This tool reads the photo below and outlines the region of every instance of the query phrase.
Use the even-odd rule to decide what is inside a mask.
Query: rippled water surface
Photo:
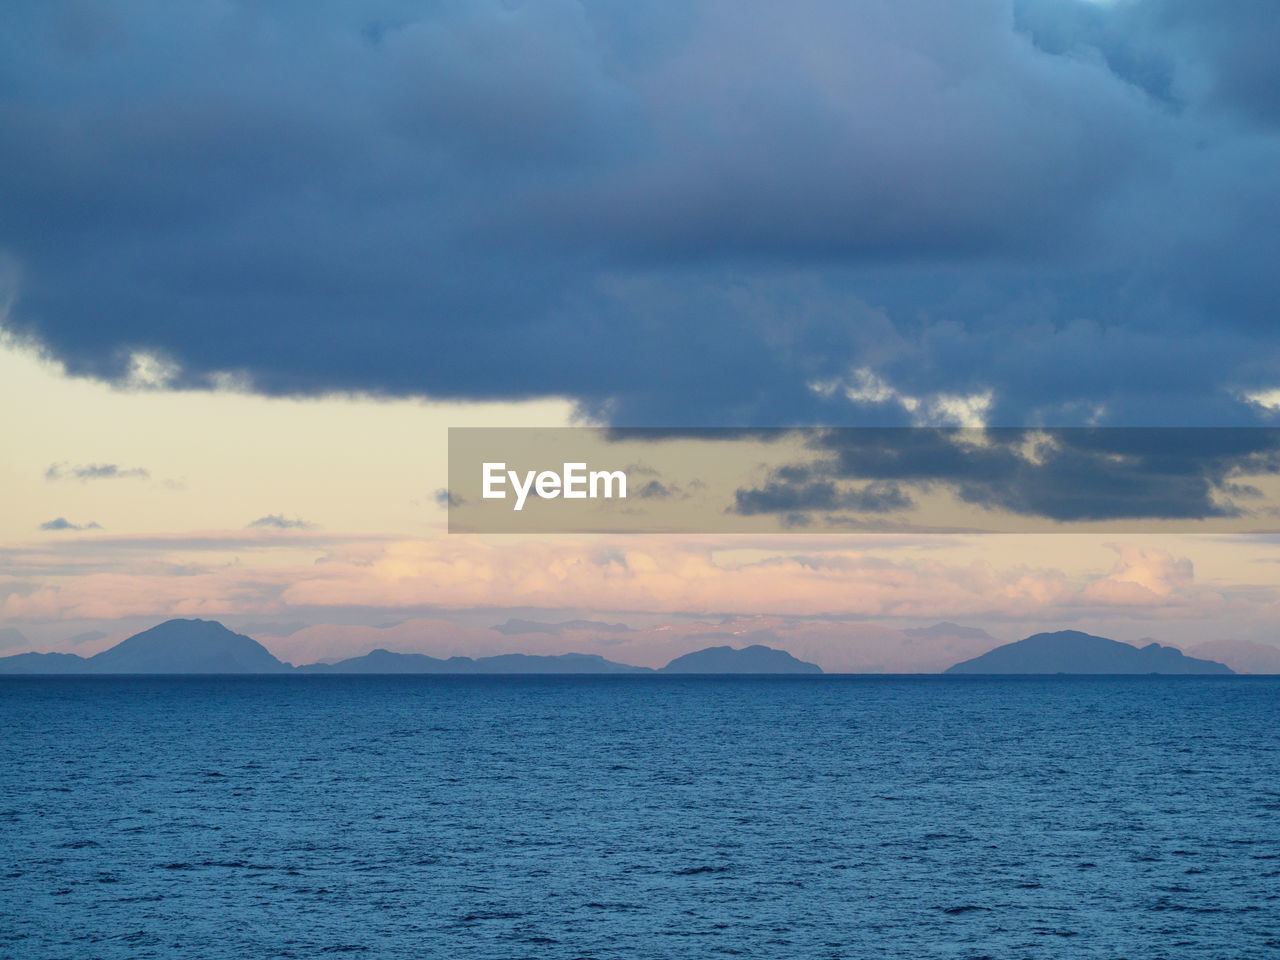
[[[13,958],[316,957],[334,951],[377,957],[1249,957],[1280,956],[1280,680],[1265,678],[1002,679],[395,678],[0,679],[0,956]]]

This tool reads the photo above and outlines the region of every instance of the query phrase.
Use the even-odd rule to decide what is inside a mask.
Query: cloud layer
[[[425,610],[572,610],[667,616],[758,616],[1013,620],[1062,623],[1094,615],[1205,618],[1223,610],[1225,588],[1195,581],[1190,561],[1160,549],[1118,543],[1110,547],[1117,558],[1111,568],[1073,574],[1054,564],[936,554],[945,542],[891,537],[872,543],[852,543],[846,538],[764,538],[753,549],[745,538],[567,538],[498,543],[475,537],[405,540],[346,539],[301,532],[259,531],[194,540],[174,538],[165,545],[147,538],[96,538],[12,551],[12,557],[0,556],[0,620],[105,620],[139,616],[278,615],[285,611],[354,610],[413,613]],[[1247,598],[1236,598],[1239,614],[1251,608]],[[1261,600],[1273,602],[1269,588]]]
[[[221,4],[179,9],[153,0],[120,8],[61,2],[16,7],[0,32],[0,246],[9,262],[10,327],[35,338],[77,372],[147,383],[248,384],[267,392],[351,390],[450,397],[572,396],[589,412],[618,423],[973,422],[1245,423],[1263,414],[1244,397],[1280,385],[1280,340],[1273,323],[1280,252],[1280,79],[1270,44],[1280,12],[1222,0],[1144,0],[1103,6],[1078,0],[815,1],[784,7],[758,0],[673,3],[568,2]]]
[[[1259,489],[1242,480],[1280,474],[1280,432],[1270,428],[1181,429],[1177,428],[951,429],[898,428],[894,429],[830,429],[807,432],[807,445],[822,455],[815,461],[778,467],[763,486],[736,490],[735,509],[742,514],[777,513],[805,518],[808,512],[848,511],[874,514],[908,510],[913,503],[903,484],[922,489],[945,486],[962,502],[1023,517],[1041,517],[1063,522],[1096,520],[1119,521],[1153,517],[1173,521],[1249,515],[1272,518],[1276,510]]]

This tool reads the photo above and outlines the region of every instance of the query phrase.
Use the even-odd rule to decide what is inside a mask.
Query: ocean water
[[[1230,958],[1280,956],[1280,680],[1264,678],[721,678],[291,677],[0,679],[0,958],[314,958],[334,953],[386,958],[827,957],[1027,957]]]

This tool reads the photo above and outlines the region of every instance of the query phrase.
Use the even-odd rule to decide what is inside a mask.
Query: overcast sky
[[[0,17],[0,229],[14,329],[32,334],[75,370],[120,377],[137,350],[164,355],[186,385],[231,372],[267,392],[354,390],[473,399],[562,395],[617,423],[855,423],[957,418],[974,406],[988,423],[1245,423],[1261,415],[1245,396],[1280,387],[1280,337],[1275,322],[1280,254],[1280,63],[1269,40],[1280,32],[1280,8],[1237,0],[925,0],[805,2],[361,2],[173,4],[169,2],[8,4]]]

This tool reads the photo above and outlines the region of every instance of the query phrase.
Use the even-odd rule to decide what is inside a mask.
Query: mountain
[[[421,654],[399,653],[378,649],[368,654],[328,664],[311,664],[297,668],[299,672],[322,674],[597,674],[650,673],[649,669],[612,662],[599,656],[573,653],[554,656],[539,656],[511,654],[474,659],[460,656],[441,659]]]
[[[943,621],[928,627],[906,629],[902,631],[905,636],[913,638],[934,639],[941,637],[951,637],[965,639],[981,639],[985,640],[994,639],[988,632],[982,629],[962,626],[949,621]]]
[[[504,635],[512,635],[534,633],[543,633],[558,636],[567,631],[592,631],[606,633],[628,633],[631,628],[621,623],[610,623],[581,619],[551,623],[524,619],[512,618],[501,624],[494,625],[492,629]]]
[[[61,643],[66,647],[73,647],[83,644],[92,643],[106,638],[110,635],[101,631],[94,630],[80,633],[68,638]]]
[[[1233,674],[1233,670],[1220,663],[1188,657],[1175,648],[1153,643],[1140,647],[1076,631],[1059,631],[1034,635],[1023,640],[1001,646],[978,657],[955,664],[943,672],[953,674]]]
[[[570,653],[554,656],[542,656],[519,654],[509,654],[480,658],[475,661],[477,673],[524,673],[615,674],[652,673],[650,669],[612,662],[598,655]]]
[[[519,674],[653,674],[653,670],[610,661],[598,655],[573,653],[550,656],[518,654],[507,654],[477,658],[458,656],[443,659],[420,654],[400,653],[379,649],[368,654],[328,664],[318,663],[297,668],[299,672],[313,674],[450,674],[481,675]],[[677,658],[659,671],[663,673],[730,673],[735,674],[822,673],[818,666],[799,661],[786,652],[757,645],[741,650],[724,647],[709,648]]]
[[[234,633],[217,622],[195,619],[191,620],[171,620],[135,635],[89,658],[55,653],[42,654],[32,653],[0,658],[0,674],[259,674],[291,672],[292,667],[278,660],[264,647],[249,637]]]
[[[453,674],[476,675],[509,674],[646,674],[654,671],[605,659],[599,655],[574,653],[554,655],[506,654],[476,658],[455,655],[446,659],[413,653],[397,653],[382,649],[332,663],[314,663],[297,668],[279,660],[253,638],[231,631],[217,621],[169,620],[88,658],[62,653],[27,653],[0,657],[0,675],[166,674]],[[956,664],[944,671],[950,674],[1230,674],[1235,671],[1219,662],[1185,656],[1180,650],[1154,643],[1139,647],[1076,631],[1037,634]],[[822,669],[787,652],[757,643],[738,650],[729,646],[712,646],[674,658],[658,674],[822,674]],[[1252,653],[1269,667],[1273,648],[1260,649]],[[928,630],[955,630],[954,624]]]
[[[821,674],[823,670],[815,664],[799,660],[787,652],[757,644],[740,649],[724,646],[712,647],[690,653],[674,659],[658,672],[664,673],[695,674]]]
[[[1280,674],[1280,647],[1244,640],[1220,639],[1199,644],[1189,651],[1192,655],[1214,659],[1224,663],[1238,673],[1270,675]]]
[[[152,674],[453,674],[476,675],[515,674],[652,674],[652,669],[614,662],[594,654],[571,653],[556,655],[505,654],[478,658],[455,656],[444,659],[416,653],[397,653],[383,649],[331,663],[314,663],[296,668],[279,660],[253,638],[232,632],[217,621],[169,620],[88,658],[62,653],[27,653],[0,658],[0,674],[23,675]],[[818,666],[798,660],[786,652],[755,644],[742,650],[720,647],[706,649],[675,659],[662,670],[669,673],[822,673]]]
[[[9,649],[20,648],[28,646],[28,640],[17,628],[6,627],[0,629],[0,649]]]
[[[456,672],[450,669],[450,661],[421,654],[394,653],[383,649],[377,649],[365,655],[328,663],[319,662],[297,667],[298,672],[312,674],[427,674]]]
[[[20,654],[0,657],[0,675],[56,675],[79,674],[87,672],[85,666],[88,661],[84,658],[73,654],[28,652]]]
[[[250,637],[232,632],[216,621],[193,620],[171,620],[135,635],[87,660],[87,668],[94,673],[159,674],[256,674],[289,672],[291,667],[275,658],[267,649]]]

